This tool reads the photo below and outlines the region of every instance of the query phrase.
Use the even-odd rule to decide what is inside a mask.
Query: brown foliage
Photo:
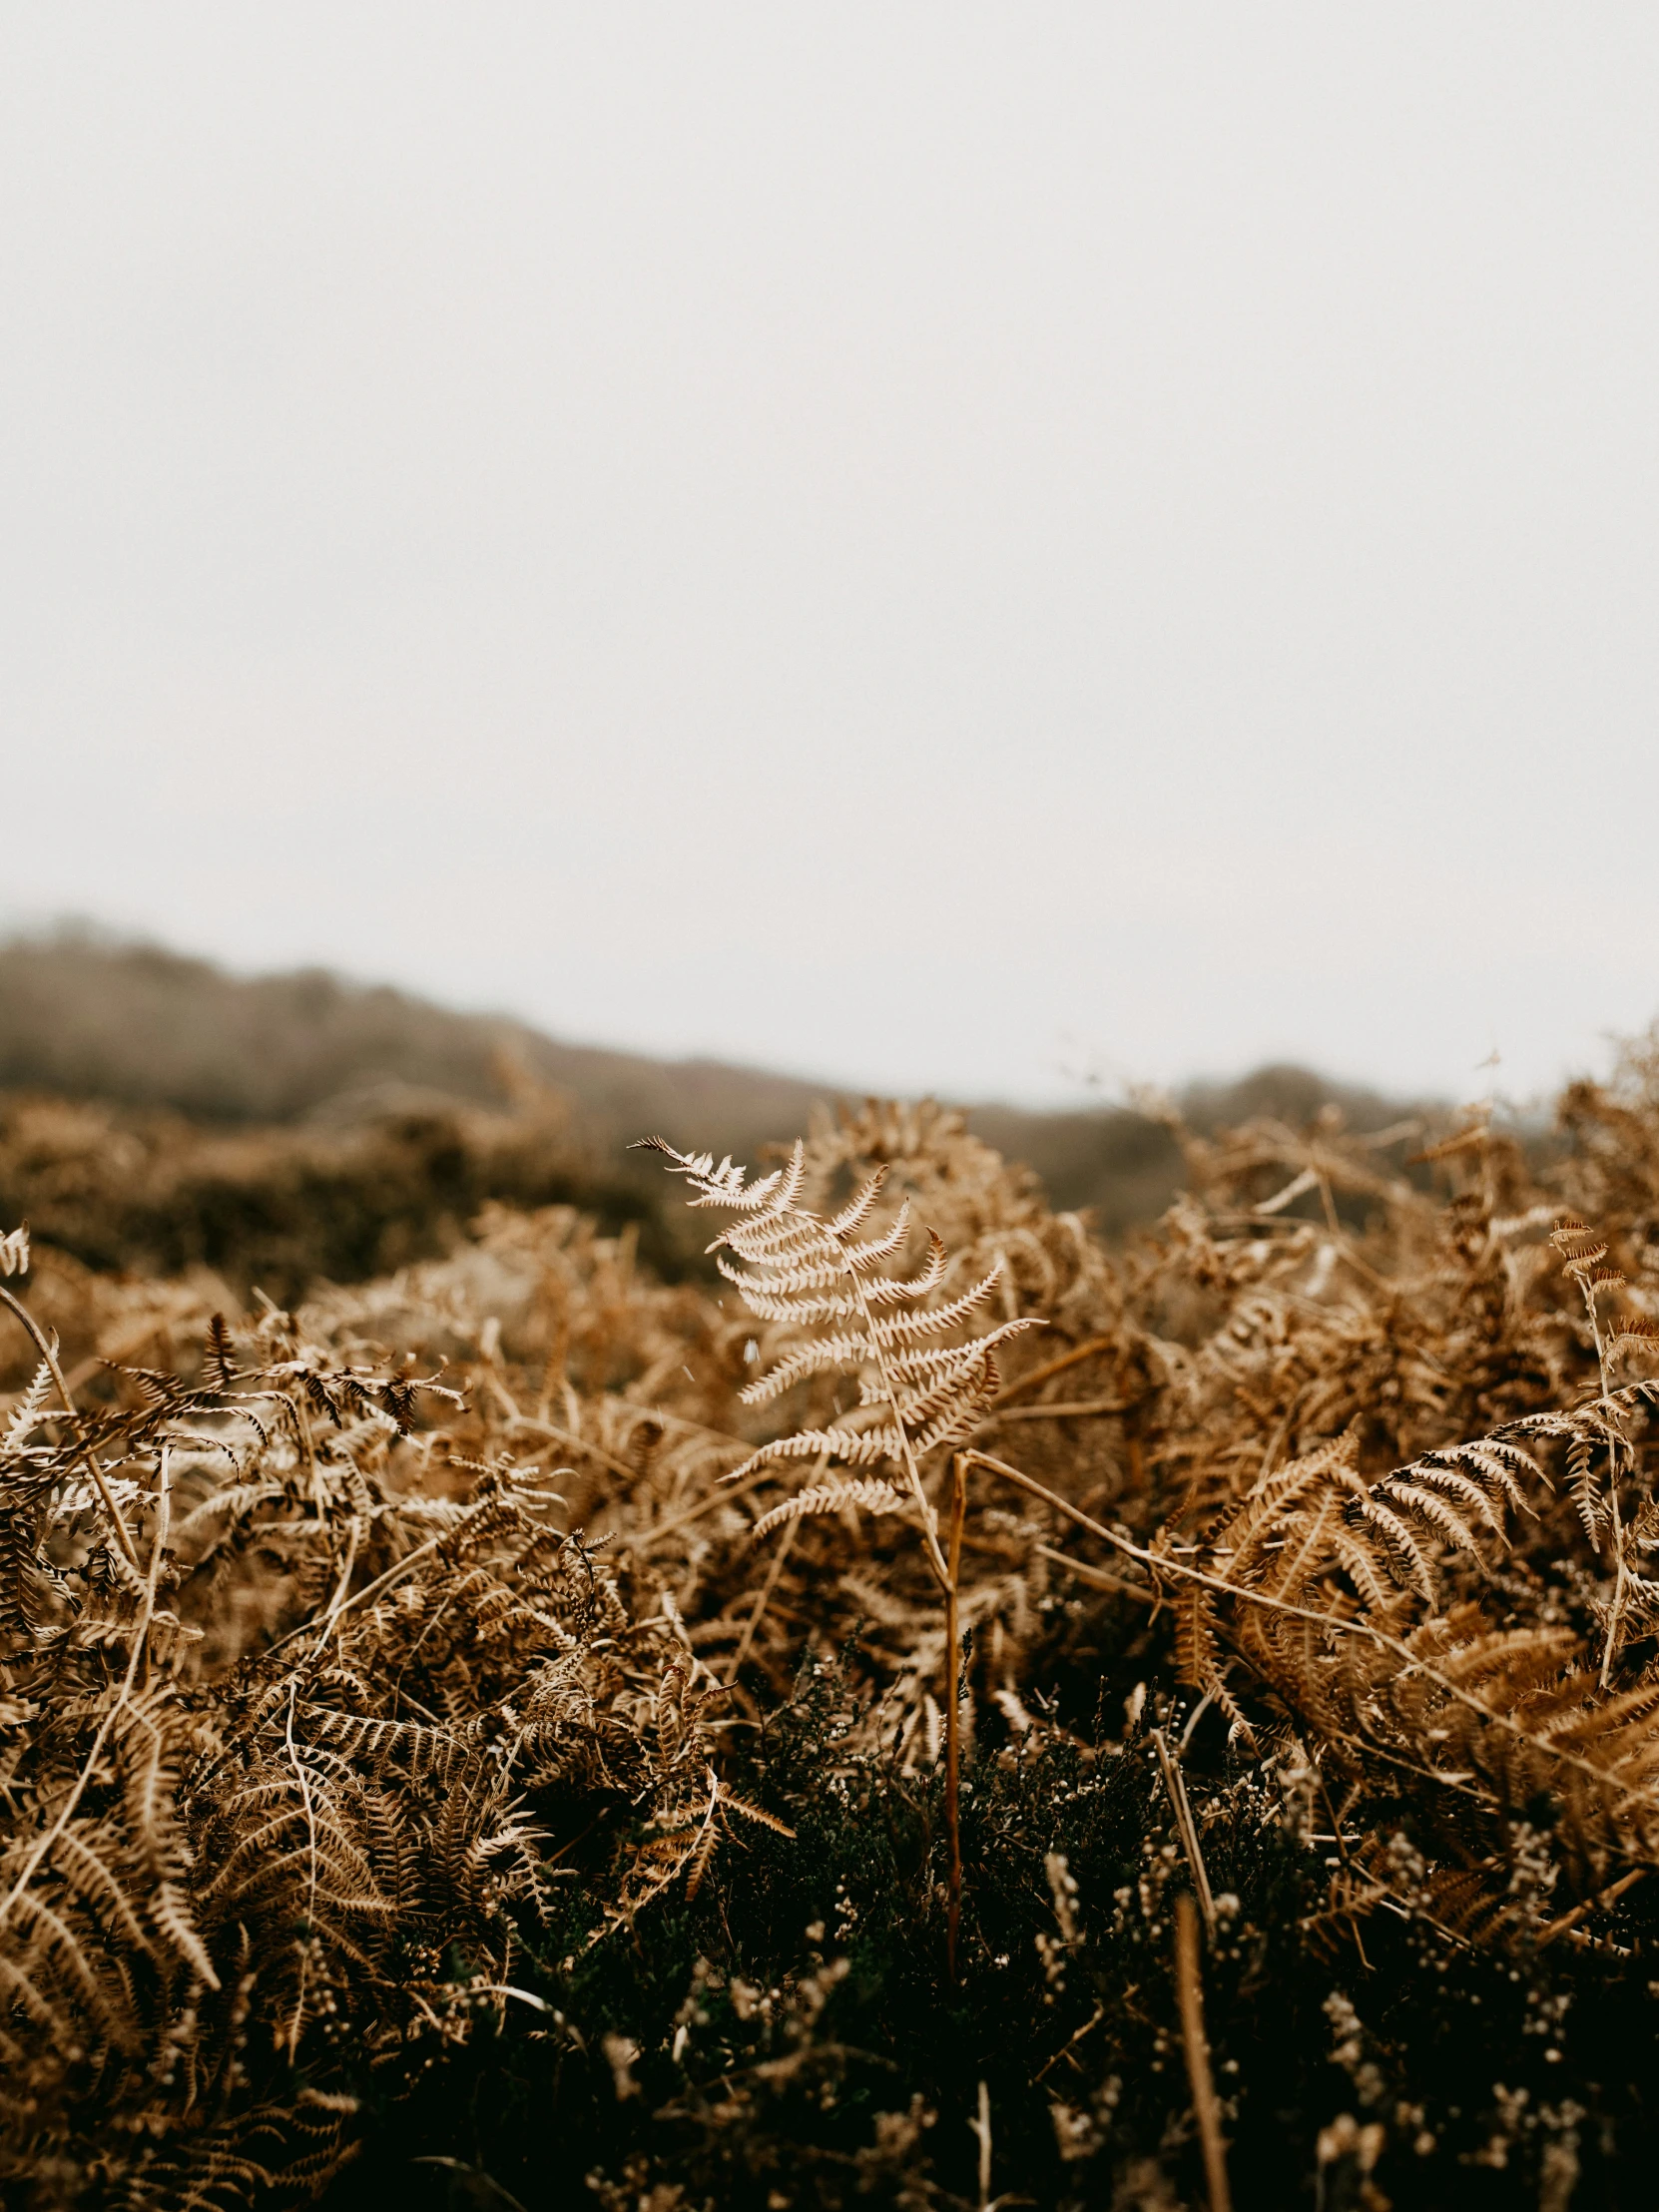
[[[1164,1608],[1177,1625],[1166,1683],[1225,1711],[1240,1750],[1307,1753],[1362,1835],[1369,1801],[1409,1793],[1440,1856],[1362,1854],[1333,1912],[1452,1912],[1478,1941],[1530,1937],[1659,1851],[1659,1595],[1649,1427],[1659,1295],[1659,1084],[1637,1055],[1612,1089],[1568,1094],[1572,1151],[1543,1188],[1514,1143],[1476,1116],[1429,1150],[1433,1192],[1406,1178],[1402,1139],[1265,1119],[1188,1146],[1190,1191],[1121,1257],[938,1108],[877,1106],[821,1127],[769,1185],[684,1159],[699,1197],[730,1206],[731,1279],[667,1286],[574,1209],[486,1207],[458,1251],[294,1306],[234,1312],[210,1280],[111,1282],[41,1254],[27,1303],[64,1340],[72,1412],[49,1364],[19,1373],[4,1440],[0,1685],[7,1721],[0,1950],[5,2172],[50,2203],[104,2190],[148,2205],[312,2188],[351,2142],[339,2051],[398,2068],[512,2003],[518,1949],[562,1883],[585,1886],[596,1942],[679,1885],[695,1890],[731,1830],[777,1818],[732,1787],[722,1733],[787,1698],[800,1652],[857,1638],[867,1733],[914,1771],[940,1757],[954,1641],[937,1601],[949,1580],[968,1634],[963,1740],[1031,1730],[1061,1644],[1091,1609]],[[1548,1875],[1513,1881],[1514,1822],[1542,1796],[1556,1812]],[[952,1455],[968,1480],[956,1577],[939,1565]]]

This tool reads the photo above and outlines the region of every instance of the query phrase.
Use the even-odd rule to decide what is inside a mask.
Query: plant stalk
[[[1608,1613],[1599,1682],[1603,1691],[1609,1687],[1625,1605],[1628,1574],[1619,1500],[1619,1450],[1611,1435],[1608,1439],[1609,1514],[1615,1573],[1614,1590]],[[1605,1400],[1610,1390],[1606,1345],[1596,1301],[1596,1286],[1582,1270],[1577,1277],[1588,1313],[1598,1365],[1601,1396]]]
[[[1215,2090],[1204,2020],[1197,1911],[1191,1897],[1184,1893],[1176,1899],[1176,1949],[1177,1987],[1184,2048],[1195,2113],[1203,2150],[1210,2212],[1231,2212],[1231,2199],[1219,2102]]]
[[[957,1948],[961,1910],[962,1872],[960,1840],[960,1697],[961,1647],[959,1606],[961,1549],[966,1500],[966,1458],[958,1452],[951,1458],[951,1501],[945,1594],[947,1683],[946,1690],[946,1771],[945,1798],[949,1861],[947,1923],[947,1964],[952,1983],[957,1979]]]

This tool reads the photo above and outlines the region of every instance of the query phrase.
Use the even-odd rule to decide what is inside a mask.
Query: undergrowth
[[[945,1973],[937,1872],[940,1790],[843,1748],[858,1731],[840,1670],[825,1664],[783,1716],[748,1779],[798,1826],[798,1842],[750,1851],[694,1903],[666,1906],[615,1955],[584,1949],[580,1911],[551,1935],[506,2034],[475,2041],[443,2074],[441,2092],[389,2103],[371,2154],[336,2187],[332,2203],[369,2206],[394,2185],[413,2206],[513,2198],[528,2208],[595,2201],[613,2207],[980,2203],[980,2083],[990,2126],[989,2193],[1051,2205],[1204,2203],[1170,1962],[1173,1899],[1185,1866],[1172,1810],[1144,1730],[1094,1750],[1047,1730],[983,1766],[963,1808],[969,1898],[960,1981]],[[1639,2056],[1656,2027],[1654,1992],[1621,1961],[1561,1946],[1475,1946],[1431,1919],[1368,1919],[1363,1945],[1332,1907],[1325,1853],[1311,1843],[1311,1777],[1294,1765],[1245,1772],[1221,1755],[1195,1761],[1211,1879],[1226,1886],[1206,1969],[1206,2015],[1240,2202],[1432,2205],[1561,2202],[1570,2166],[1578,2205],[1644,2201],[1627,2181],[1656,2148]],[[1403,1826],[1388,1847],[1402,1897],[1424,1870]]]
[[[713,1215],[725,1280],[665,1284],[576,1210],[487,1208],[453,1254],[282,1307],[195,1276],[111,1279],[5,1241],[16,1374],[4,1439],[0,2095],[8,2201],[31,2206],[408,2202],[624,2207],[1321,2205],[1640,2206],[1651,2201],[1659,1692],[1649,1418],[1659,1368],[1659,1055],[1632,1051],[1613,1086],[1567,1094],[1560,1160],[1540,1171],[1487,1120],[1351,1137],[1336,1116],[1186,1139],[1189,1190],[1152,1233],[1117,1255],[937,1109],[872,1108],[828,1125],[762,1178],[675,1156]]]

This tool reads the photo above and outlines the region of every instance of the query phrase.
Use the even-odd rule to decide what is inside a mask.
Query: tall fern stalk
[[[1019,1317],[963,1339],[963,1333],[1000,1278],[995,1269],[954,1299],[930,1304],[944,1282],[947,1253],[929,1230],[926,1259],[913,1275],[889,1275],[910,1244],[912,1225],[908,1199],[884,1232],[865,1236],[884,1182],[884,1169],[869,1176],[844,1208],[828,1220],[802,1203],[805,1151],[798,1142],[788,1166],[750,1185],[743,1169],[709,1154],[685,1155],[655,1136],[641,1141],[692,1184],[691,1207],[729,1209],[739,1218],[707,1248],[755,1315],[778,1332],[780,1357],[740,1394],[751,1405],[775,1400],[814,1375],[849,1371],[859,1377],[859,1406],[823,1426],[802,1427],[761,1447],[725,1478],[735,1485],[774,1462],[812,1457],[823,1470],[893,1467],[901,1482],[860,1474],[814,1482],[759,1518],[756,1538],[806,1516],[853,1509],[874,1514],[915,1513],[926,1566],[942,1598],[945,1615],[945,1804],[948,1850],[947,1952],[955,1974],[962,1886],[960,1840],[960,1561],[967,1460],[952,1451],[948,1551],[939,1541],[938,1516],[922,1478],[924,1461],[966,1443],[999,1388],[995,1347],[1038,1323]]]
[[[1622,1632],[1634,1598],[1638,1610],[1652,1611],[1653,1586],[1631,1566],[1620,1501],[1621,1463],[1629,1447],[1622,1425],[1615,1415],[1607,1418],[1603,1427],[1607,1461],[1606,1500],[1596,1497],[1589,1450],[1581,1447],[1573,1460],[1574,1490],[1579,1510],[1592,1544],[1605,1532],[1612,1555],[1614,1583],[1606,1614],[1599,1686],[1608,1688]],[[1575,1283],[1582,1298],[1596,1358],[1602,1407],[1616,1404],[1609,1369],[1615,1352],[1630,1342],[1651,1343],[1651,1325],[1604,1324],[1598,1297],[1625,1286],[1623,1272],[1606,1265],[1609,1249],[1604,1238],[1578,1218],[1569,1216],[1557,1226],[1550,1240],[1563,1259],[1562,1273]]]
[[[962,1878],[959,1807],[960,1787],[960,1713],[962,1658],[960,1622],[960,1563],[966,1503],[967,1460],[959,1451],[951,1456],[951,1507],[945,1592],[947,1684],[945,1706],[946,1740],[946,1809],[948,1849],[947,1957],[950,1974],[955,1977],[961,1906]]]

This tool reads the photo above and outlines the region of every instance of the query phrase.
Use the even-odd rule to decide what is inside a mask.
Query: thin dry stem
[[[1180,1762],[1171,1752],[1163,1728],[1156,1728],[1151,1733],[1166,1790],[1176,1817],[1177,1825],[1188,1860],[1205,1926],[1207,1938],[1213,1943],[1216,1932],[1216,1907]]]
[[[1176,1976],[1185,2058],[1203,2152],[1210,2212],[1231,2212],[1231,2198],[1219,2101],[1216,2094],[1205,2027],[1197,1916],[1192,1899],[1183,1893],[1176,1900]]]
[[[950,1466],[951,1499],[945,1606],[945,1652],[948,1675],[946,1687],[946,1757],[945,1804],[949,1858],[947,1924],[947,1965],[952,1980],[957,1978],[957,1953],[962,1892],[962,1871],[960,1833],[960,1693],[961,1654],[959,1604],[962,1537],[966,1506],[966,1466],[964,1454],[953,1454]]]

